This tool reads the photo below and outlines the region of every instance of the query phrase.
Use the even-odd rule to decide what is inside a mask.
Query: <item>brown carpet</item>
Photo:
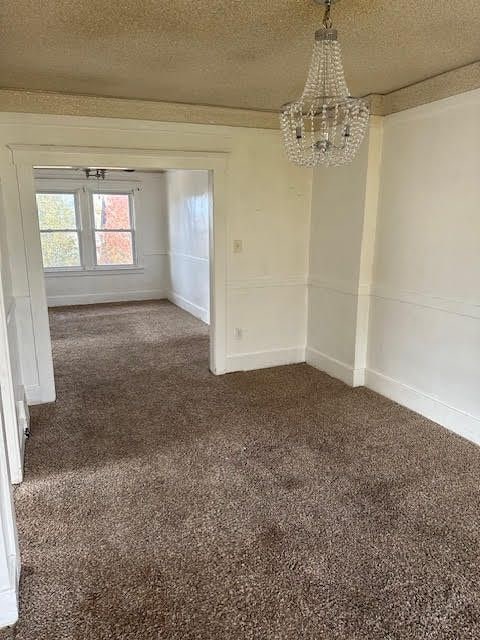
[[[57,404],[33,408],[32,439],[28,442],[25,482],[15,491],[24,568],[21,589],[21,621],[10,634],[18,640],[122,639],[229,640],[363,640],[432,639],[459,640],[480,638],[480,449],[366,389],[352,389],[304,364],[214,378],[207,370],[207,328],[166,301],[70,308],[51,311],[51,318],[58,397]]]

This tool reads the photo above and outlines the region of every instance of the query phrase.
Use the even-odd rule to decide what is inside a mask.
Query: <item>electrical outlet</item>
[[[241,328],[235,328],[234,331],[234,337],[237,339],[242,339],[243,335],[243,332]]]
[[[243,249],[243,245],[242,240],[237,239],[239,240],[233,240],[233,252],[236,253],[241,253]]]

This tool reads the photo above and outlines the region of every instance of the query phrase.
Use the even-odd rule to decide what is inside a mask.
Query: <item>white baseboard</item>
[[[306,352],[306,363],[324,372],[329,375],[342,381],[348,385],[354,387],[362,386],[364,384],[365,374],[365,369],[355,369],[350,365],[325,354],[311,347],[307,347]]]
[[[56,396],[47,394],[45,392],[40,385],[30,385],[25,387],[25,393],[28,406],[33,405],[48,403],[56,401]]]
[[[152,289],[154,290],[138,290],[119,292],[112,292],[64,295],[58,296],[48,296],[47,303],[49,307],[81,305],[115,302],[122,302],[146,300],[164,299],[168,297],[167,292],[162,290]]]
[[[28,405],[33,405],[42,403],[41,396],[41,389],[40,385],[30,385],[25,387],[25,392]]]
[[[24,471],[25,449],[26,437],[25,432],[22,431],[20,434],[20,453],[21,467],[14,473],[12,469],[11,474],[11,482],[14,486],[22,483],[24,479]]]
[[[170,291],[166,296],[172,303],[186,311],[195,317],[201,320],[206,324],[209,324],[210,319],[209,316],[209,310],[201,307],[189,301],[177,293]]]
[[[18,598],[20,574],[21,565],[18,557],[13,555],[8,557],[8,563],[9,583],[14,585],[13,587],[0,591],[0,628],[2,628],[14,625],[18,619]]]
[[[30,413],[29,413],[27,401],[25,393],[22,386],[23,394],[22,399],[17,400],[16,406],[17,408],[17,417],[18,421],[23,423],[26,429],[28,429],[30,424]]]
[[[461,436],[480,445],[480,418],[449,405],[434,397],[378,372],[367,369],[365,383],[367,387],[414,411],[443,426]]]
[[[244,371],[294,364],[305,362],[305,348],[303,347],[296,347],[273,350],[257,352],[253,352],[227,356],[227,365],[226,369],[227,373],[239,371]]]
[[[15,589],[5,590],[0,592],[0,628],[11,626],[17,622],[18,618],[18,612],[17,593]]]
[[[11,473],[11,480],[12,484],[19,484],[23,481],[24,469],[24,459],[26,432],[30,426],[30,416],[26,397],[23,385],[21,388],[22,398],[16,401],[17,417],[18,435],[20,446],[20,463],[18,469],[10,469]]]

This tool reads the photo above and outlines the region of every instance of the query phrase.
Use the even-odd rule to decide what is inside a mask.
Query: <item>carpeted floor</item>
[[[363,388],[354,390],[304,364],[214,378],[207,369],[208,335],[204,325],[168,302],[151,302],[58,309],[51,312],[58,402],[33,409],[32,437],[27,448],[25,482],[15,491],[22,551],[21,622],[3,635],[21,640],[190,640],[383,640],[422,639],[463,640],[480,638],[480,449],[409,411]]]

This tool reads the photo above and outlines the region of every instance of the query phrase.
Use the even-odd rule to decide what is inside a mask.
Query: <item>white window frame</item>
[[[80,265],[53,267],[43,267],[45,273],[72,272],[84,271],[84,264],[82,234],[82,218],[80,208],[79,189],[62,189],[58,188],[46,189],[36,189],[36,195],[47,195],[51,194],[66,195],[74,195],[75,217],[76,229],[40,229],[40,239],[44,233],[53,233],[57,232],[64,233],[76,233],[78,238]],[[43,261],[43,253],[42,258]]]
[[[89,216],[90,220],[93,256],[93,269],[102,271],[106,270],[119,269],[121,270],[134,268],[138,266],[136,235],[135,202],[135,189],[122,189],[100,188],[96,188],[88,189],[88,201],[90,214]],[[93,199],[94,195],[124,195],[128,196],[129,202],[129,210],[130,228],[124,229],[96,229]],[[122,264],[99,265],[97,261],[96,240],[96,232],[115,233],[122,232],[131,234],[132,246],[132,263]]]
[[[46,278],[58,277],[85,276],[125,274],[129,272],[138,273],[144,270],[137,226],[138,197],[141,190],[141,183],[130,180],[108,180],[100,182],[83,178],[37,177],[35,181],[35,193],[61,193],[75,194],[76,210],[79,239],[81,267],[64,267],[44,268],[43,272]],[[130,222],[132,229],[117,230],[132,233],[132,247],[133,263],[124,265],[97,265],[95,241],[95,225],[93,203],[93,193],[104,194],[129,195]]]

